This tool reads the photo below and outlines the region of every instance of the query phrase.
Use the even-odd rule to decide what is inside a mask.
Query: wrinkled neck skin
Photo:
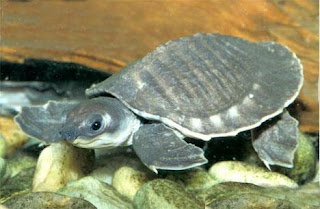
[[[73,137],[70,137],[69,142],[78,147],[95,149],[100,148],[112,148],[120,146],[127,146],[132,144],[132,139],[133,133],[139,129],[141,123],[137,116],[118,100],[114,98],[106,97],[99,97],[97,98],[91,99],[82,104],[80,104],[71,111],[68,115],[64,130],[69,130],[77,136]],[[103,119],[102,128],[97,131],[93,131],[88,124],[92,124],[93,118],[98,114]]]

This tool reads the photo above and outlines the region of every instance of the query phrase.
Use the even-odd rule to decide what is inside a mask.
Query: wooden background
[[[318,79],[319,57],[318,18],[319,5],[318,0],[229,0],[197,1],[126,1],[70,0],[66,1],[58,0],[45,1],[37,0],[1,0],[1,32],[0,59],[15,62],[22,62],[27,58],[51,59],[57,61],[75,62],[112,73],[116,72],[128,63],[142,57],[158,45],[167,41],[199,32],[218,33],[227,34],[241,37],[255,41],[270,40],[289,46],[301,59],[304,66],[305,82],[298,103],[300,126],[302,130],[310,132],[318,132],[319,115],[317,83]]]

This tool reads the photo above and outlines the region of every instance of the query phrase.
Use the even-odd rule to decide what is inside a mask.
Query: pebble
[[[96,164],[95,168],[89,175],[105,183],[112,184],[114,173],[120,168],[126,166],[135,169],[141,170],[145,169],[145,167],[135,154],[131,153],[114,153],[110,155],[99,156],[96,160]]]
[[[251,209],[261,208],[268,209],[312,209],[319,208],[320,204],[320,187],[313,185],[307,186],[310,188],[293,189],[282,187],[262,187],[250,184],[237,183],[233,182],[227,182],[218,184],[206,190],[198,191],[196,194],[199,199],[205,199],[206,209],[244,209],[242,208]]]
[[[14,197],[4,203],[8,208],[21,209],[40,209],[38,208],[45,209],[53,208],[66,209],[81,209],[85,208],[86,209],[95,209],[95,208],[92,204],[87,201],[78,198],[74,198],[54,193],[46,192],[37,192],[35,193],[29,193],[27,194]]]
[[[294,167],[292,168],[280,168],[276,167],[275,170],[276,171],[284,174],[295,181],[299,184],[303,184],[312,180],[314,177],[316,173],[316,169],[317,161],[316,152],[311,139],[307,135],[300,132],[299,137],[299,142],[298,147],[295,153],[294,160]]]
[[[170,173],[166,178],[167,179],[172,180],[178,183],[181,183],[187,191],[195,191],[209,188],[214,185],[218,183],[214,178],[212,178],[206,170],[202,168],[193,168],[195,169],[184,170],[186,171],[174,172]]]
[[[8,169],[10,170],[11,177],[13,177],[20,173],[21,171],[26,169],[29,168],[35,167],[37,163],[37,158],[33,156],[26,154],[28,153],[20,152],[19,151],[9,156],[9,157],[7,160]]]
[[[0,205],[0,209],[8,209],[5,205],[1,204]]]
[[[70,144],[66,142],[61,142],[52,144],[44,149],[39,156],[33,181],[32,191],[45,191],[54,192],[66,185],[68,182],[76,180],[86,175],[92,169],[94,161],[94,155],[93,150],[77,148]]]
[[[136,193],[144,184],[150,180],[155,178],[157,176],[150,171],[146,169],[142,170],[135,169],[127,166],[123,166],[116,171],[113,178],[112,185],[120,194],[126,197],[132,201],[133,201],[134,197]]]
[[[21,147],[26,143],[28,142],[29,138],[20,128],[13,120],[12,118],[4,117],[0,117],[0,132],[2,135],[6,144],[6,154],[8,155],[12,153],[16,150]]]
[[[95,179],[89,176],[76,181],[71,182],[64,187],[59,190],[58,189],[58,193],[72,197],[80,198],[86,200],[94,205],[98,209],[133,209],[133,207],[129,200],[122,196],[111,186],[107,184]]]
[[[34,173],[35,169],[34,167],[32,168],[28,168],[21,171],[16,175],[15,176],[10,178],[10,177],[4,182],[3,183],[0,188],[0,203],[2,203],[7,200],[18,195],[20,195],[25,194],[30,192],[32,184],[32,180]]]
[[[299,186],[294,181],[284,175],[274,172],[269,171],[263,168],[242,162],[236,161],[223,161],[213,165],[209,170],[209,174],[219,182],[232,182],[249,183],[265,187],[283,187],[296,188]]]
[[[10,175],[9,170],[7,167],[7,163],[6,163],[5,159],[4,159],[0,157],[0,186],[7,180]]]
[[[312,181],[312,182],[317,183],[320,185],[320,165],[319,167],[320,163],[318,160],[316,168],[316,172],[315,176]]]
[[[181,185],[169,180],[163,179],[157,179],[150,181],[142,186],[137,193],[134,198],[134,208],[153,209],[204,209],[204,202],[197,199],[191,194],[185,191],[185,189]]]
[[[6,154],[7,147],[6,142],[3,136],[2,135],[1,133],[0,136],[0,157],[4,157]]]

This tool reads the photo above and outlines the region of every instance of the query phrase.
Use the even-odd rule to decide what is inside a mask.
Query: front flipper
[[[200,148],[192,144],[189,144],[182,139],[177,136],[174,130],[171,129],[162,124],[148,124],[143,126],[134,134],[133,139],[133,147],[135,151],[143,163],[147,166],[152,170],[157,173],[157,169],[176,170],[181,170],[190,168],[198,166],[204,164],[208,162],[204,155],[204,151]]]
[[[50,101],[42,106],[33,106],[23,107],[21,112],[14,118],[16,122],[26,134],[45,142],[49,144],[60,141],[63,139],[60,134],[59,131],[64,124],[68,113],[77,103],[63,102]]]
[[[267,122],[258,128],[252,131],[252,140],[253,146],[257,153],[259,157],[270,170],[269,165],[277,165],[285,167],[292,168],[293,164],[294,155],[298,145],[298,121],[291,117],[287,111],[270,121]]]

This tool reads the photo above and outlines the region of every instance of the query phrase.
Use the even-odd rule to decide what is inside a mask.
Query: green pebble
[[[209,189],[200,191],[197,194],[197,198],[205,200],[205,203],[208,208],[223,209],[244,209],[242,208],[251,209],[259,208],[270,209],[301,209],[303,208],[308,209],[319,208],[320,204],[320,187],[317,185],[309,185],[305,187],[297,189],[291,189],[283,187],[266,187],[262,187],[250,184],[228,182],[224,183],[218,184]]]
[[[156,209],[154,208],[161,209],[204,209],[204,202],[197,200],[194,196],[187,192],[185,190],[182,186],[172,181],[163,179],[156,179],[149,182],[143,185],[137,193],[134,198],[134,204],[135,208],[142,209]]]
[[[80,198],[85,200],[91,203],[98,209],[133,209],[131,202],[127,199],[119,194],[113,187],[94,178],[89,176],[83,178],[76,181],[71,182],[64,187],[58,190],[57,193],[72,197]]]
[[[195,191],[209,188],[215,184],[219,183],[212,177],[209,174],[205,169],[201,168],[194,168],[196,169],[185,170],[187,171],[176,172],[169,174],[166,178],[175,182],[180,183],[184,186],[187,191]]]
[[[0,157],[4,157],[6,154],[6,150],[7,148],[6,143],[3,136],[0,134]]]
[[[0,186],[7,180],[10,174],[8,173],[10,173],[8,167],[7,169],[7,164],[5,160],[6,159],[4,159],[0,157]]]
[[[69,208],[76,209],[96,209],[93,205],[86,201],[82,200],[78,198],[73,198],[62,195],[56,194],[57,193],[43,192],[32,192],[25,194],[16,196],[12,198],[3,204],[9,208],[20,209],[41,209],[71,209]],[[1,204],[0,207],[1,209]]]
[[[2,203],[18,195],[21,195],[30,192],[32,184],[33,174],[34,176],[35,167],[31,168],[28,168],[23,170],[13,177],[9,178],[1,185],[0,190],[0,203]]]
[[[31,168],[36,166],[37,162],[37,158],[29,155],[25,153],[21,152],[15,152],[14,154],[10,156],[11,157],[7,159],[7,166],[11,173],[11,177],[13,177],[18,174],[25,169]]]

